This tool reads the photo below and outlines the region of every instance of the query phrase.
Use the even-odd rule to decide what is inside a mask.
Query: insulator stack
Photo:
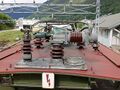
[[[51,50],[51,57],[54,59],[63,59],[64,54],[62,45],[60,44],[53,44]]]
[[[36,38],[34,42],[36,47],[37,48],[41,48],[42,44],[43,46],[41,38]]]
[[[31,50],[32,52],[31,47],[31,43],[30,45],[31,37],[31,36],[29,32],[31,31],[27,30],[25,31],[24,32],[23,46],[23,49],[22,47],[23,53],[23,57],[24,61],[31,61],[32,59],[32,55]]]
[[[23,49],[23,53],[26,54],[30,54],[31,53],[31,49],[30,40],[24,40]]]
[[[23,41],[24,45],[23,43],[23,56],[24,54],[23,59],[26,61],[31,61],[32,57],[31,51],[31,47],[30,40],[26,40],[28,39],[24,40]]]
[[[70,42],[77,43],[82,43],[83,41],[82,37],[82,33],[78,32],[72,32],[70,36]]]

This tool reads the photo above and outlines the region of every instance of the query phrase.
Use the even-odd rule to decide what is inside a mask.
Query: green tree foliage
[[[101,0],[101,15],[109,14],[112,13],[110,14],[120,13],[120,0]]]
[[[12,18],[5,14],[1,13],[0,14],[0,22],[1,20],[0,25],[0,30],[3,30],[10,29],[14,28],[15,24],[15,23]]]

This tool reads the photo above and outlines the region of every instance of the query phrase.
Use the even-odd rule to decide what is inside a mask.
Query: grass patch
[[[22,39],[23,33],[19,31],[7,31],[5,32],[0,32],[0,46],[3,46],[7,44],[11,44],[16,42],[16,38]]]

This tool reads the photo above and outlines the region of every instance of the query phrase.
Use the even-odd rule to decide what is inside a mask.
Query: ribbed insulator
[[[51,48],[51,57],[54,59],[63,59],[64,54],[62,45],[60,44],[53,44],[53,46]]]
[[[30,30],[26,29],[27,30],[23,30],[24,34],[23,41],[23,45],[22,49],[23,53],[23,57],[24,61],[31,61],[32,59],[32,55],[31,50],[32,52],[31,47],[31,42],[30,44],[31,40],[31,37]]]
[[[70,42],[78,43],[82,43],[83,39],[82,38],[82,33],[78,32],[72,32],[70,35]]]
[[[41,48],[42,44],[43,46],[41,38],[36,38],[34,42],[36,47],[39,48]]]
[[[31,50],[31,46],[30,41],[29,39],[24,39],[23,42],[23,52],[26,51],[30,51]]]
[[[23,53],[23,59],[26,61],[31,61],[32,57],[31,51],[31,47],[30,40],[28,39],[24,39],[23,42],[23,49],[22,47]]]

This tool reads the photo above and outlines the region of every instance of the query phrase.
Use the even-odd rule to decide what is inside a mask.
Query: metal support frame
[[[99,24],[100,8],[100,0],[95,0],[96,2],[96,4],[71,4],[73,3],[65,4],[50,4],[34,3],[0,3],[0,12],[3,13],[38,13],[42,15],[51,15],[51,16],[53,19],[55,15],[73,15],[78,14],[76,15],[86,14],[84,15],[93,14],[91,15],[95,14],[94,15],[96,14],[95,29],[97,32],[98,34],[99,28]],[[14,11],[13,7],[21,7],[21,9],[15,10]],[[97,10],[94,12],[92,12],[88,10],[92,9],[94,8]],[[36,10],[32,10],[28,7],[34,7],[35,9]],[[5,8],[8,9],[8,8],[11,10],[4,10]],[[39,7],[44,9],[40,10],[39,10]],[[26,10],[23,12],[21,12],[21,10]]]
[[[97,32],[98,34],[99,28],[99,23],[100,11],[100,0],[97,0],[96,3],[96,16],[95,25],[95,29]]]
[[[35,12],[43,14],[53,14],[51,13],[56,14],[95,14],[95,12],[90,12],[87,10],[85,9],[96,7],[96,5],[92,4],[48,4],[34,3],[2,3],[1,2],[0,7],[1,12],[6,13],[12,13],[10,12],[15,13],[35,13]],[[18,10],[14,10],[13,7],[20,7],[22,8]],[[41,12],[39,9],[39,7],[44,8]],[[29,8],[27,7],[34,7],[34,10],[32,10]],[[19,10],[27,10],[23,12],[22,12]],[[4,9],[9,9],[9,11],[7,10]],[[61,9],[62,8],[64,9]]]

